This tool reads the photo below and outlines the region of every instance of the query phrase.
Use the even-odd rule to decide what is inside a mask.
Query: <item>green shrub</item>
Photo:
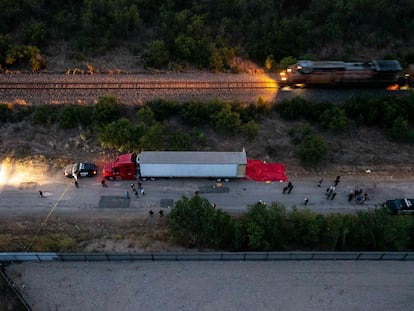
[[[193,126],[197,125],[199,126],[208,123],[210,120],[210,116],[208,107],[208,103],[204,103],[199,101],[191,101],[182,105],[182,106],[180,110],[180,115],[184,122],[188,124]]]
[[[409,140],[410,130],[409,132],[408,120],[404,119],[403,117],[399,116],[394,120],[390,129],[389,128],[389,133],[391,137],[391,138],[397,141],[405,141]]]
[[[60,108],[59,113],[59,118],[58,116],[60,127],[64,129],[75,128],[80,124],[86,126],[90,125],[92,121],[91,116],[91,112],[92,108],[87,107],[83,106],[73,105],[67,105]]]
[[[148,67],[157,68],[161,68],[166,67],[169,61],[170,57],[169,52],[163,40],[154,40],[149,43],[147,49],[144,54],[145,64]]]
[[[250,121],[243,126],[245,132],[248,139],[249,140],[251,141],[257,137],[258,133],[258,129],[257,125],[254,121]]]
[[[336,107],[334,107],[324,111],[320,116],[319,120],[321,126],[329,130],[335,131],[337,132],[342,130],[347,126],[349,122],[344,111],[343,110]]]
[[[168,149],[171,150],[180,151],[191,150],[191,145],[192,147],[191,140],[191,136],[187,133],[182,130],[173,130],[171,131],[167,131],[169,132],[167,142],[168,140]]]
[[[167,217],[167,225],[170,233],[176,242],[182,245],[189,247],[211,247],[225,249],[231,249],[235,248],[236,238],[236,223],[229,214],[218,208],[217,209],[206,199],[196,194],[191,198],[183,196],[180,200],[178,200]]]
[[[280,250],[284,248],[287,236],[285,218],[285,208],[281,205],[276,204],[278,203],[273,203],[269,206],[261,202],[249,206],[247,212],[243,217],[241,221],[245,241],[244,243],[248,250],[264,250],[268,251],[275,250]]]
[[[296,120],[306,116],[307,113],[310,109],[310,105],[307,101],[300,97],[296,97],[296,98],[289,100],[282,100],[278,105],[277,103],[274,107],[276,110],[284,119],[289,120]]]
[[[102,96],[104,97],[99,97],[98,102],[95,106],[93,110],[92,117],[94,122],[99,126],[104,126],[116,120],[120,117],[121,113],[121,107],[118,102],[118,98],[111,96]]]
[[[305,209],[301,211],[294,209],[290,215],[289,219],[290,221],[290,232],[293,243],[306,248],[312,249],[318,245],[322,240],[322,234],[326,228],[326,223],[323,215],[318,214],[310,211],[309,209]]]
[[[181,108],[179,103],[176,101],[172,100],[158,99],[159,100],[154,100],[147,103],[148,107],[150,107],[154,114],[154,117],[156,121],[160,122],[168,119],[172,116],[174,116],[178,114]]]
[[[140,108],[137,113],[138,121],[145,125],[146,126],[150,126],[154,124],[155,122],[155,118],[154,113],[151,108],[152,107],[146,106],[141,108]]]
[[[223,133],[228,133],[232,134],[236,133],[239,129],[241,124],[240,116],[238,113],[231,110],[231,105],[229,104],[225,104],[219,112],[214,115],[213,114],[214,125],[216,129]]]
[[[119,152],[138,151],[140,148],[140,140],[142,137],[143,131],[142,127],[133,125],[130,120],[125,118],[121,118],[120,120],[114,121],[99,129],[97,135],[98,140],[103,148],[117,149]]]
[[[50,125],[56,122],[57,120],[58,115],[58,111],[56,107],[50,105],[42,104],[43,105],[36,106],[32,116],[32,120],[34,124],[41,125]]]
[[[312,135],[307,135],[303,140],[297,147],[297,151],[300,159],[304,164],[313,165],[317,164],[323,160],[325,156],[326,152],[326,147],[324,142],[321,137]]]

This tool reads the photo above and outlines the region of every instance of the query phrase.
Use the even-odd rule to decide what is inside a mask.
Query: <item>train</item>
[[[296,87],[336,87],[341,86],[364,87],[389,87],[393,85],[402,86],[409,84],[409,75],[404,73],[400,63],[396,60],[374,60],[363,62],[325,61],[301,60],[280,72],[280,79],[279,83],[281,87],[289,86]]]

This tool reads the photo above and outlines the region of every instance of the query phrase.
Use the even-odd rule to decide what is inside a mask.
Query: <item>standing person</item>
[[[334,199],[336,195],[336,192],[333,192],[331,198],[331,200],[335,200]]]
[[[283,192],[281,193],[285,194],[288,189],[288,186],[286,186],[283,188]]]
[[[129,192],[127,191],[125,191],[125,197],[128,199],[130,199]]]
[[[323,178],[321,178],[317,185],[319,187],[321,187],[323,180]]]
[[[340,180],[340,176],[337,176],[334,182],[334,183],[335,188],[338,184]]]
[[[138,190],[141,190],[142,188],[142,183],[139,181],[138,180],[137,187],[138,185]]]
[[[307,199],[306,197],[304,200],[304,204],[306,207],[309,201],[308,197]]]
[[[348,202],[351,202],[354,196],[354,192],[352,189],[348,196]]]
[[[293,188],[294,187],[292,183],[289,182],[290,185],[288,189],[288,194],[290,194]]]
[[[102,187],[107,187],[107,185],[105,179],[102,179],[101,183]]]
[[[39,196],[42,198],[44,198],[43,193],[40,189],[39,191]]]
[[[79,188],[79,184],[77,180],[75,180],[74,183],[76,188]]]
[[[141,187],[141,191],[140,191],[142,195],[145,195],[145,192],[143,187]]]

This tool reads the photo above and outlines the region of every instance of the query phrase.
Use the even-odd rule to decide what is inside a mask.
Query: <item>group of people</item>
[[[133,193],[134,193],[136,197],[139,197],[139,193],[141,193],[141,195],[145,195],[145,191],[143,187],[141,182],[139,181],[137,184],[137,188],[135,188],[135,184],[133,183],[130,184],[131,189]],[[125,194],[128,199],[129,199],[129,192],[127,191],[126,190]]]
[[[164,211],[163,210],[159,210],[159,212],[158,212],[160,217],[163,217],[164,215]],[[154,213],[152,210],[152,208],[149,212],[150,217],[153,217]]]
[[[351,190],[351,191],[348,196],[348,202],[350,202],[354,199],[357,204],[364,204],[369,198],[368,199],[368,194],[366,191],[363,195],[363,189],[358,189],[360,190]]]

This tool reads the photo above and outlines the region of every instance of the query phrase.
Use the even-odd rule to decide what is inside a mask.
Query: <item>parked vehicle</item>
[[[247,159],[245,150],[238,152],[214,152],[192,151],[144,151],[136,155],[132,153],[121,155],[113,162],[106,165],[103,171],[104,178],[112,180],[115,179],[119,180],[152,179],[163,177],[171,178],[176,177],[190,177],[213,178],[226,181],[232,178],[241,178],[245,177],[246,171]]]
[[[97,173],[97,168],[95,164],[93,163],[77,163],[66,166],[64,173],[65,176],[69,178],[75,177],[77,177],[75,178],[88,176],[89,177],[95,176]]]
[[[385,206],[390,210],[391,214],[397,215],[396,214],[410,213],[414,213],[414,199],[395,199],[393,200],[388,200],[385,202]]]
[[[320,86],[324,87],[335,86],[374,87],[386,87],[397,84],[401,86],[407,83],[407,79],[404,75],[400,63],[396,60],[374,60],[366,62],[321,61],[300,60],[295,64],[291,65],[280,73],[280,82],[281,86]]]

